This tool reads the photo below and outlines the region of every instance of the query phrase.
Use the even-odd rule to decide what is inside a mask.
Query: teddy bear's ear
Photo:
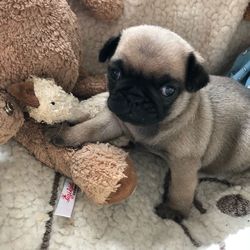
[[[35,94],[34,89],[34,83],[31,81],[26,81],[24,82],[14,83],[7,87],[7,91],[24,105],[33,107],[38,108],[40,104],[38,99]]]
[[[111,38],[107,40],[100,51],[99,56],[99,62],[100,62],[104,63],[106,60],[111,58],[115,52],[116,49],[120,40],[121,34],[120,34],[117,36],[111,37]]]

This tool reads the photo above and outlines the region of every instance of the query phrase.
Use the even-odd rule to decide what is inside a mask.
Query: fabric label
[[[54,213],[55,215],[65,217],[70,218],[72,214],[75,202],[77,192],[78,188],[77,187],[69,178],[65,178],[65,179],[62,192],[61,193],[58,201],[57,206]]]

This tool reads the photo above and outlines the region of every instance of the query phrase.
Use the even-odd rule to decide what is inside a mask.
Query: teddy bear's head
[[[49,124],[53,124],[62,122],[66,120],[70,120],[70,118],[74,112],[74,108],[75,109],[79,107],[79,103],[78,99],[64,91],[61,86],[56,85],[54,79],[39,78],[33,75],[24,82],[13,84],[8,88],[8,92],[14,96],[21,102],[27,106],[27,110],[32,118],[39,122],[43,122]]]

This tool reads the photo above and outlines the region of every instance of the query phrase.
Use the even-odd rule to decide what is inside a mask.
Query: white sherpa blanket
[[[71,219],[53,216],[54,205],[62,187],[63,178],[38,162],[19,145],[15,142],[11,142],[6,145],[0,147],[0,174],[1,178],[0,187],[0,250],[58,249],[111,250],[128,250],[132,249],[145,250],[159,249],[180,250],[198,249],[217,250],[250,250],[250,172],[233,178],[227,178],[227,182],[220,182],[216,179],[203,180],[199,185],[197,198],[201,203],[203,207],[198,209],[193,206],[190,218],[179,225],[170,220],[163,220],[157,217],[154,212],[154,207],[160,200],[164,176],[167,169],[163,162],[158,158],[147,153],[135,149],[130,152],[139,176],[138,187],[133,195],[126,201],[119,205],[107,206],[96,206],[91,204],[83,194],[78,194],[74,211]]]

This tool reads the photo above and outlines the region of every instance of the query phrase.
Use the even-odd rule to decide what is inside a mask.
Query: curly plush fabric
[[[200,52],[202,56],[206,59],[208,68],[212,73],[216,73],[220,72],[225,64],[228,64],[228,58],[239,53],[240,51],[249,46],[250,36],[250,32],[241,31],[236,37],[235,33],[240,24],[249,0],[223,0],[201,1],[192,0],[188,1],[182,0],[124,0],[124,11],[122,16],[115,22],[110,24],[96,20],[88,15],[87,11],[83,11],[78,0],[68,0],[77,16],[80,24],[80,33],[83,40],[81,46],[83,50],[83,62],[84,68],[93,73],[102,72],[104,69],[103,65],[97,63],[98,53],[103,43],[110,37],[120,32],[123,28],[134,25],[145,24],[152,24],[166,27],[174,31],[190,42],[192,46]],[[228,45],[233,40],[234,47],[230,47],[231,51],[228,51]]]
[[[0,2],[0,63],[0,87],[5,88],[9,83],[26,79],[30,74],[38,75],[42,75],[55,78],[61,85],[64,89],[69,91],[73,88],[78,76],[80,51],[76,17],[65,0],[5,0]]]

